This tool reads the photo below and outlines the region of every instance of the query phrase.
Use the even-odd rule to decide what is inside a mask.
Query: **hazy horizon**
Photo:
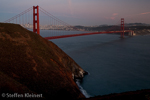
[[[26,1],[20,0],[0,0],[1,1],[0,6],[1,11],[0,12],[0,22],[2,22],[14,16],[31,7],[34,6],[38,5],[43,8],[47,11],[52,14],[58,18],[71,25],[81,25],[85,26],[102,25],[106,24],[109,25],[115,25],[119,23],[120,23],[120,18],[125,18],[125,23],[143,23],[150,24],[150,19],[149,21],[150,15],[150,5],[149,7],[150,1],[148,0],[110,0],[85,0],[87,1],[81,0],[35,0],[25,0]]]

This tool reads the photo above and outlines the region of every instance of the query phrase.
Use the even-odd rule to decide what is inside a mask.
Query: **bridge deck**
[[[48,40],[52,39],[56,39],[63,38],[72,37],[81,36],[88,35],[101,34],[114,33],[121,33],[124,31],[104,31],[100,32],[96,32],[88,33],[74,34],[67,35],[55,36],[50,37],[46,37],[44,38]],[[125,30],[124,32],[133,32],[130,30]]]

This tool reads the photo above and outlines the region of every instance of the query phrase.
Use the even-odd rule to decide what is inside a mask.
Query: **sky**
[[[14,16],[31,7],[34,6],[38,5],[53,15],[67,23],[71,25],[84,25],[88,26],[93,25],[100,25],[107,24],[109,25],[118,24],[120,23],[120,19],[123,18],[125,19],[125,23],[145,23],[150,24],[150,0],[0,0],[0,22],[2,22]]]

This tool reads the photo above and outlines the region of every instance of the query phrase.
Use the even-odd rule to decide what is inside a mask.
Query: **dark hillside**
[[[32,90],[35,93],[39,94],[43,94],[43,97],[48,98],[58,98],[56,97],[65,98],[84,98],[84,97],[79,90],[73,79],[74,77],[77,78],[82,78],[84,73],[85,73],[82,68],[78,65],[66,54],[53,43],[49,41],[46,40],[40,36],[36,34],[25,29],[19,25],[12,24],[0,23],[0,77],[0,93],[6,93],[4,92],[11,93],[15,92],[20,93],[33,93]]]

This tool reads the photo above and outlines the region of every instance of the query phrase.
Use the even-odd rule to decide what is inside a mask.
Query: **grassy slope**
[[[72,78],[72,74],[73,72],[77,74],[78,74],[78,70],[82,69],[69,57],[60,49],[54,44],[44,39],[38,35],[25,29],[18,25],[10,24],[6,24],[0,23],[0,76],[0,80],[1,78],[0,87],[0,92],[7,91],[2,86],[6,83],[10,83],[8,87],[11,88],[11,84],[16,84],[17,88],[21,85],[25,86],[27,90],[36,92],[37,93],[41,93],[47,98],[58,97],[62,97],[66,98],[67,96],[71,98],[80,98],[84,97],[80,92],[77,86],[73,80]],[[4,83],[2,82],[3,80],[2,76],[7,77]],[[21,87],[21,90],[17,92],[24,91]],[[15,89],[14,88],[14,92],[16,92]],[[5,87],[7,87],[7,86],[6,84]],[[73,68],[76,67],[76,69]],[[12,89],[9,90],[11,90],[12,93]]]

